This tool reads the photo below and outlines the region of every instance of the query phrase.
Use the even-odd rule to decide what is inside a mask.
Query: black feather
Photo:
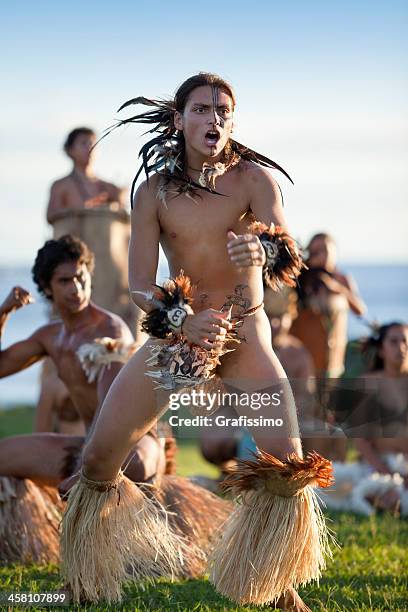
[[[182,165],[184,156],[184,138],[175,128],[174,123],[175,101],[170,99],[151,99],[139,96],[125,102],[119,107],[118,112],[133,105],[142,105],[154,108],[116,122],[107,128],[98,143],[104,138],[120,127],[133,123],[152,126],[144,134],[158,133],[159,135],[153,138],[141,147],[138,155],[142,158],[142,162],[132,182],[131,195],[131,205],[133,209],[133,201],[136,182],[144,169],[147,182],[151,173],[157,172],[165,179],[165,186],[171,184],[179,184],[181,194],[184,188],[193,193],[203,191],[216,195],[224,195],[206,186],[201,185],[188,177],[184,168],[176,168],[170,173],[166,167],[165,155],[161,159],[159,154],[149,166],[149,163],[156,153],[153,149],[157,144],[173,143],[176,155],[180,155]],[[230,140],[231,146],[230,150],[244,159],[258,164],[264,167],[276,169],[281,172],[293,183],[293,179],[278,163],[234,140]]]

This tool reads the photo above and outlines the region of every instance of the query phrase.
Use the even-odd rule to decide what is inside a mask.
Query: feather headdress
[[[131,195],[131,204],[133,208],[133,199],[137,180],[143,170],[148,181],[150,173],[158,173],[163,179],[158,191],[159,199],[165,203],[166,193],[178,194],[185,193],[191,197],[202,190],[219,195],[223,195],[215,190],[215,182],[217,178],[239,163],[241,159],[251,161],[264,167],[280,170],[293,184],[292,179],[281,166],[267,157],[232,139],[231,138],[224,149],[224,159],[213,166],[206,163],[197,183],[187,175],[185,164],[185,146],[183,133],[176,129],[174,122],[174,115],[176,111],[175,99],[151,99],[141,96],[130,99],[119,107],[119,112],[133,105],[145,105],[152,109],[119,121],[107,129],[101,139],[108,135],[117,128],[130,124],[139,124],[151,126],[144,134],[157,134],[140,148],[139,153],[142,162],[132,182]]]

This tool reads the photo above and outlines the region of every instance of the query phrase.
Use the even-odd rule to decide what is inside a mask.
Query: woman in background
[[[349,309],[358,316],[364,315],[366,309],[365,305],[358,293],[357,285],[352,277],[341,272],[337,267],[337,249],[333,238],[328,233],[318,233],[313,236],[307,248],[308,256],[306,262],[308,269],[304,270],[299,278],[299,313],[291,328],[291,334],[301,340],[312,356],[316,372],[317,378],[336,378],[342,375],[344,368],[344,361],[347,342],[347,322]]]

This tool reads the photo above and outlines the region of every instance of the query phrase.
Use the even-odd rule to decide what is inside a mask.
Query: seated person
[[[394,322],[380,327],[377,333],[366,342],[365,348],[373,350],[373,361],[367,373],[363,375],[356,385],[355,393],[358,399],[357,405],[350,410],[342,425],[348,437],[352,438],[359,453],[359,463],[345,465],[334,464],[336,483],[333,494],[329,489],[323,495],[327,504],[333,507],[333,503],[340,508],[351,508],[369,515],[376,507],[390,510],[399,509],[403,515],[408,514],[408,324]]]
[[[57,375],[54,363],[49,359],[44,359],[41,377],[41,389],[36,411],[34,429],[35,433],[46,432],[53,432],[57,433],[84,436],[86,432],[85,425],[80,416],[75,406],[65,385]]]
[[[117,316],[96,306],[91,300],[91,279],[94,263],[93,255],[82,241],[68,235],[56,240],[50,240],[39,250],[33,268],[33,277],[40,291],[51,301],[60,317],[38,329],[28,338],[0,351],[0,378],[11,375],[24,369],[47,356],[54,362],[58,375],[65,385],[88,433],[113,380],[133,350],[133,338],[126,324]],[[0,475],[31,479],[41,484],[55,486],[76,473],[80,466],[81,450],[85,441],[85,436],[53,433],[37,433],[0,439]],[[154,432],[149,432],[135,446],[126,464],[126,473],[137,482],[147,480],[164,471],[165,461],[163,445]],[[21,287],[14,287],[0,306],[0,338],[4,330],[8,318],[12,312],[30,303],[34,298]]]

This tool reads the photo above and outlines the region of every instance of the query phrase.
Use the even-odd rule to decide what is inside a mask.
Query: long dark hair
[[[195,182],[187,175],[185,159],[185,144],[183,132],[177,130],[174,124],[174,115],[176,111],[183,113],[189,96],[194,89],[201,86],[209,86],[220,89],[230,96],[234,109],[235,105],[235,96],[232,86],[226,81],[214,73],[201,72],[185,80],[178,89],[173,99],[150,99],[140,96],[127,101],[119,107],[118,112],[132,105],[140,104],[152,107],[152,109],[126,119],[120,120],[114,125],[107,129],[103,137],[109,134],[116,128],[132,123],[153,126],[145,133],[158,134],[142,146],[139,152],[142,162],[133,180],[131,191],[131,204],[133,208],[133,199],[136,182],[143,169],[148,180],[151,173],[159,173],[163,178],[163,184],[161,188],[164,194],[171,183],[177,185],[175,193],[196,193],[203,190],[213,193],[217,193],[213,187]],[[225,167],[224,172],[238,163],[240,159],[249,160],[262,166],[279,170],[293,183],[292,179],[281,166],[264,156],[230,138],[223,152],[223,163]]]
[[[322,239],[328,241],[334,242],[333,236],[325,232],[320,232],[313,235],[309,242],[304,250],[305,256],[305,266],[298,279],[297,290],[299,302],[302,307],[307,307],[309,298],[318,293],[320,289],[326,287],[325,283],[321,280],[321,276],[323,273],[334,278],[334,274],[322,267],[311,266],[310,257],[310,248],[314,241]]]
[[[399,321],[394,321],[381,326],[368,338],[362,343],[362,350],[365,355],[369,355],[369,371],[375,371],[384,369],[384,360],[380,354],[385,339],[391,328],[398,327],[405,327],[408,325]]]
[[[310,249],[313,243],[317,240],[323,240],[334,243],[334,239],[331,235],[326,232],[318,232],[312,236],[306,248],[306,256],[305,263],[309,268],[310,264]]]

